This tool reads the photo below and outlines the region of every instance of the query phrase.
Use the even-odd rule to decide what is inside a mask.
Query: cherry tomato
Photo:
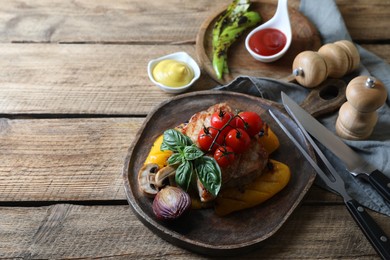
[[[236,128],[229,131],[225,138],[225,144],[228,146],[232,147],[232,148],[235,153],[242,153],[246,151],[249,148],[250,144],[250,137],[246,131],[240,128]]]
[[[242,120],[239,119],[236,121],[241,121],[241,124],[243,124],[242,119],[243,120],[245,121],[243,129],[250,135],[248,136],[253,136],[259,133],[263,127],[263,123],[261,117],[255,112],[249,111],[239,112],[239,116]],[[240,127],[240,125],[237,125],[237,127]],[[240,123],[235,123],[238,124]]]
[[[238,128],[245,129],[245,125],[244,120],[240,118],[240,117],[236,115],[231,121],[230,125],[234,128]]]
[[[211,150],[210,148],[219,131],[217,129],[210,127],[205,127],[199,132],[198,137],[198,142],[201,149],[202,150],[206,152],[210,150],[213,151],[220,145],[222,145],[224,141],[224,137],[220,134],[217,139]]]
[[[214,158],[217,162],[219,166],[223,168],[228,166],[229,165],[234,161],[235,157],[234,152],[232,148],[228,146],[219,146],[221,147],[217,148],[214,154]]]
[[[211,126],[216,128],[218,129],[222,129],[229,121],[233,116],[233,114],[232,113],[221,110],[219,112],[215,112],[211,117]]]

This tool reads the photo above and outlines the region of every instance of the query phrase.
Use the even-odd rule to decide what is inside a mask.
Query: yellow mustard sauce
[[[174,87],[179,87],[187,85],[194,77],[194,73],[191,67],[184,63],[179,61],[168,59],[169,60],[164,60],[158,63],[154,68],[152,72],[154,79],[158,82],[167,86]]]

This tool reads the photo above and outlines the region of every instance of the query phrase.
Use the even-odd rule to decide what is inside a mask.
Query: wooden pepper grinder
[[[295,58],[292,65],[292,72],[295,77],[295,79],[298,83],[307,88],[314,88],[321,84],[327,77],[336,78],[340,78],[358,68],[360,63],[360,57],[359,52],[355,45],[350,41],[342,40],[334,43],[329,43],[322,46],[317,52],[313,51],[304,51],[298,54]]]
[[[355,140],[367,139],[371,134],[377,122],[378,116],[377,111],[385,102],[387,98],[387,92],[382,82],[372,77],[364,76],[358,76],[352,80],[348,85],[346,91],[347,102],[342,105],[339,111],[339,115],[336,122],[336,131],[339,136],[346,139]]]

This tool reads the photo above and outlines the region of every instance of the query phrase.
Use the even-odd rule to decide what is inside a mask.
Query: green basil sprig
[[[164,132],[163,137],[163,142],[160,149],[163,151],[166,150],[170,150],[174,152],[178,152],[180,148],[182,148],[186,146],[189,146],[193,144],[191,139],[187,136],[174,129],[169,129]]]
[[[169,129],[164,132],[162,144],[160,148],[162,150],[170,150],[174,152],[168,159],[168,165],[177,165],[175,180],[180,187],[187,191],[189,188],[191,183],[196,175],[203,185],[212,195],[216,196],[220,190],[222,181],[220,168],[214,158],[206,156],[191,140],[189,137],[174,129]]]
[[[204,156],[195,160],[195,168],[197,175],[199,179],[203,185],[207,190],[208,191],[215,196],[217,195],[221,187],[221,183],[222,181],[221,176],[221,172],[220,168],[218,164],[213,157]]]

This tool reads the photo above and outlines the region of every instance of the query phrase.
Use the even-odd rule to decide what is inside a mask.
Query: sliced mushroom
[[[155,181],[156,172],[159,170],[159,166],[157,164],[151,163],[143,166],[140,170],[138,174],[138,183],[141,190],[146,195],[150,197],[154,197],[157,193],[158,191],[154,185]]]
[[[161,188],[166,184],[165,180],[169,179],[169,184],[172,185],[171,180],[172,180],[171,177],[175,175],[176,171],[175,167],[167,166],[162,168],[156,173],[154,183],[156,187]]]

